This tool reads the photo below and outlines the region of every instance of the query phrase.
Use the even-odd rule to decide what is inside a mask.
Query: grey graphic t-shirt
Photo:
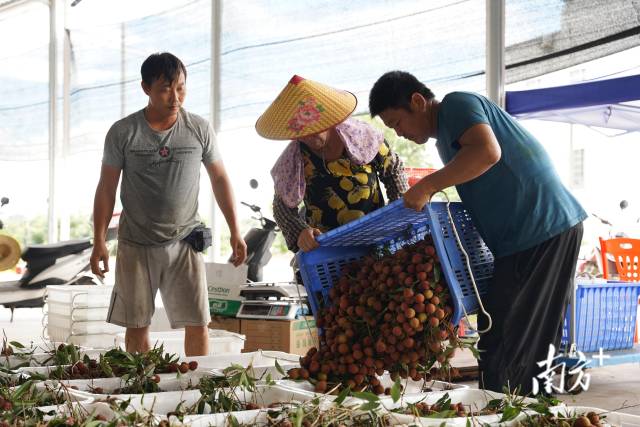
[[[200,221],[198,214],[198,203],[200,164],[210,164],[220,158],[213,130],[205,119],[181,109],[175,124],[166,131],[156,131],[151,128],[145,118],[143,109],[116,122],[107,133],[102,163],[122,170],[122,183],[120,195],[123,208],[119,228],[119,239],[131,244],[147,246],[162,246],[184,238]]]

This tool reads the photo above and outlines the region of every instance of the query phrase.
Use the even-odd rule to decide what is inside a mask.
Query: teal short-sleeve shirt
[[[463,92],[454,92],[445,96],[439,106],[436,147],[442,160],[445,164],[451,161],[460,149],[459,138],[472,126],[483,123],[491,127],[501,148],[501,159],[481,176],[456,187],[465,207],[470,213],[483,239],[496,257],[506,256],[532,247],[567,230],[585,219],[587,215],[578,202],[562,183],[554,168],[548,155],[540,143],[513,118],[488,99],[478,94]]]

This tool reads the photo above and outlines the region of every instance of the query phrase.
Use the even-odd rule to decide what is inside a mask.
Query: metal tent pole
[[[493,101],[504,109],[505,54],[505,0],[486,0],[486,91],[488,98]]]
[[[222,12],[222,0],[213,0],[211,4],[211,56],[210,79],[210,121],[214,131],[217,135],[220,129],[220,58],[221,36]],[[213,196],[211,194],[210,213],[210,219],[213,235],[213,243],[208,255],[209,261],[217,261],[220,257],[220,248],[221,234],[219,225],[221,213]]]

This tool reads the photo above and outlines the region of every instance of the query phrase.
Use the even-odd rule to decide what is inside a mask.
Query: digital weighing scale
[[[301,285],[291,282],[255,282],[240,287],[240,295],[245,298],[241,305],[236,317],[240,318],[255,319],[286,320],[293,320],[300,316],[306,315],[310,313],[307,302],[307,294],[305,288]]]

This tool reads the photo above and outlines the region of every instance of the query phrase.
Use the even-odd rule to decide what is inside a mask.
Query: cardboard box
[[[230,331],[228,332],[240,333],[241,326],[240,323],[240,319],[227,317],[217,316],[212,316],[211,321],[208,326],[211,329],[216,329]]]
[[[312,317],[290,320],[284,320],[241,319],[240,326],[241,334],[246,336],[245,346],[243,351],[248,352],[255,351],[260,349],[265,350],[281,351],[294,354],[305,355],[309,348],[317,346],[318,338],[315,321]]]
[[[243,299],[240,295],[240,287],[246,283],[248,266],[244,264],[236,268],[232,264],[210,263],[205,263],[206,276],[210,313],[214,315],[233,317],[237,314]]]

